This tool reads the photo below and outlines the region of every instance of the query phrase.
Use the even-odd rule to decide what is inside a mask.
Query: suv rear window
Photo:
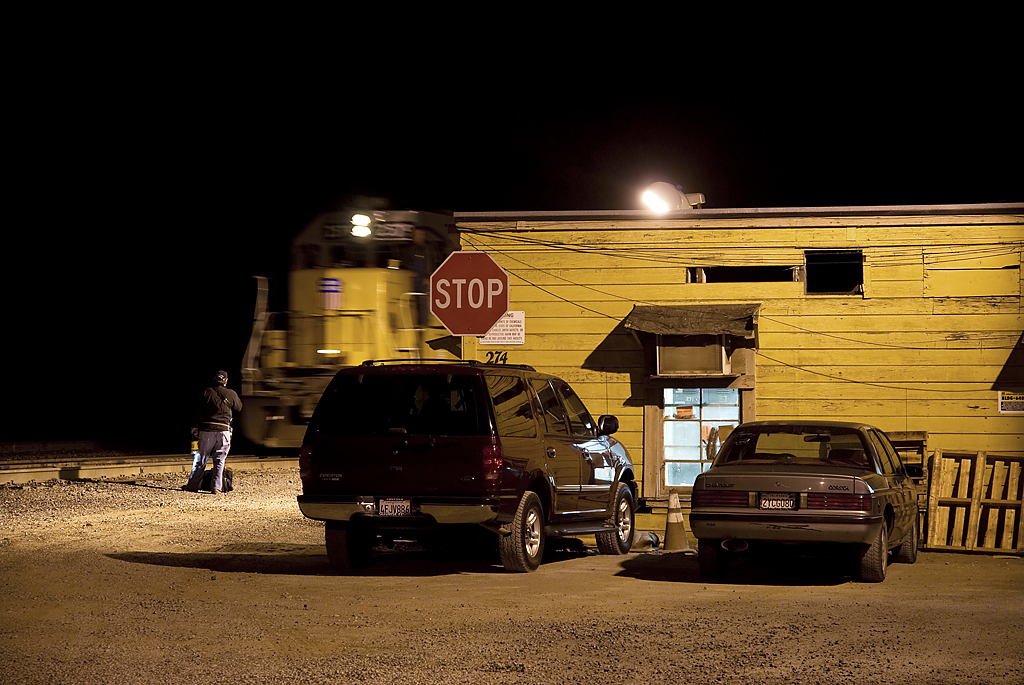
[[[349,375],[337,377],[324,393],[310,422],[309,430],[324,435],[383,435],[403,429],[410,435],[488,435],[490,422],[481,414],[485,405],[479,393],[475,375],[419,375]]]

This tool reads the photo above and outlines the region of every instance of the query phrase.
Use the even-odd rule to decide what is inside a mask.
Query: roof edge
[[[674,220],[692,218],[729,218],[769,216],[843,216],[876,215],[1008,214],[1024,213],[1024,203],[982,203],[978,204],[911,205],[799,207],[739,208],[698,209],[662,214],[655,214],[649,210],[590,210],[454,212],[455,221],[572,220],[628,219],[633,220]]]

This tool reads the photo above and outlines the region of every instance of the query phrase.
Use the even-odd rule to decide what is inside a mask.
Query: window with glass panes
[[[738,389],[720,388],[665,388],[664,395],[663,430],[664,434],[664,474],[666,486],[692,486],[696,477],[709,466],[720,446],[719,431],[722,426],[737,426],[740,421],[740,398]]]

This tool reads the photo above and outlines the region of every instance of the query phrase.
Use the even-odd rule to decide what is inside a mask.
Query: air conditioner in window
[[[693,377],[698,376],[718,376],[731,374],[731,362],[725,342],[725,336],[693,336],[687,343],[682,343],[676,338],[670,344],[659,335],[657,347],[657,376]]]

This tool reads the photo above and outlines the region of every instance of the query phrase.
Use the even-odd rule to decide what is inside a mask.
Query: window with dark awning
[[[635,305],[624,321],[625,328],[658,335],[727,335],[745,338],[754,338],[756,334],[756,316],[761,304],[711,304],[677,305]]]
[[[746,373],[747,361],[735,365],[734,350],[757,348],[757,315],[760,303],[722,304],[656,305],[635,305],[623,322],[624,328],[633,330],[648,352],[647,363],[654,378],[705,378],[738,377]]]

